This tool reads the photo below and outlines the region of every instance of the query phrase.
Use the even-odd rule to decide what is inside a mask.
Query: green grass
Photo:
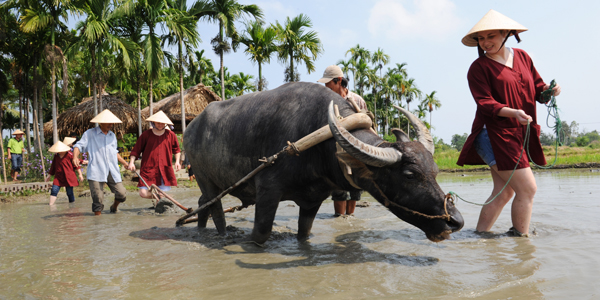
[[[589,147],[573,147],[563,146],[558,148],[558,153],[556,165],[573,165],[585,163],[600,163],[600,149],[593,149]],[[487,169],[487,166],[469,166],[461,167],[456,165],[460,152],[454,149],[436,152],[434,155],[434,159],[441,171],[455,171],[479,169]],[[555,147],[551,146],[544,146],[543,148],[548,164],[552,164],[555,159]]]

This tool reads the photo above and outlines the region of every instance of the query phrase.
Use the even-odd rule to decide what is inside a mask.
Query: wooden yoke
[[[295,150],[288,154],[294,154],[299,155],[299,153],[308,149],[313,146],[318,144],[328,139],[333,137],[329,125],[326,125],[304,137],[294,143],[288,142],[289,147]],[[367,115],[363,113],[356,113],[344,118],[339,121],[341,127],[343,127],[349,131],[362,128],[367,129],[371,127],[372,123],[371,119]]]

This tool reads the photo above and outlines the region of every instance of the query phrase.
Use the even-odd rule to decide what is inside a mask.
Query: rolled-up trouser
[[[332,192],[332,200],[335,201],[339,201],[354,200],[358,201],[361,199],[361,195],[362,191],[350,191],[350,192],[342,190],[336,190]]]
[[[22,154],[19,154],[11,153],[11,157],[12,169],[13,170],[17,172],[21,172],[22,162]]]
[[[88,180],[90,188],[91,195],[93,200],[92,207],[92,212],[102,211],[104,208],[103,199],[104,201],[104,192],[103,190],[105,182],[94,181],[92,180]],[[122,182],[116,183],[113,178],[109,172],[106,183],[110,189],[115,195],[115,201],[124,202],[126,201],[126,190],[123,185]]]
[[[73,190],[73,187],[69,186],[66,186],[65,189],[66,189],[66,193],[68,197],[69,202],[72,203],[75,201]],[[56,185],[53,185],[51,189],[51,196],[55,196],[56,197],[61,187]]]

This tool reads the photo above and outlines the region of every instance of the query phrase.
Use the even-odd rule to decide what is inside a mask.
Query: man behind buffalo
[[[322,83],[326,86],[343,97],[354,107],[356,103],[358,109],[366,111],[367,109],[366,103],[361,96],[352,92],[347,89],[348,81],[344,76],[341,68],[335,65],[331,65],[326,68],[322,78],[317,81]],[[361,191],[351,192],[341,190],[337,190],[332,193],[332,199],[334,203],[335,216],[337,217],[345,214],[348,215],[353,215],[356,205],[356,201],[360,200],[361,195]]]

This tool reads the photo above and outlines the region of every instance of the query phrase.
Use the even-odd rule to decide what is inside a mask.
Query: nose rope
[[[444,219],[449,222],[451,219],[451,215],[448,213],[447,204],[449,201],[454,205],[454,198],[449,194],[446,195],[444,199],[444,208],[445,214],[441,215],[430,215],[422,213],[390,201],[384,193],[380,189],[378,185],[373,181],[374,186],[377,190],[380,196],[384,198],[384,206],[389,207],[391,205],[395,207],[399,208],[415,215],[423,217],[430,219]]]

